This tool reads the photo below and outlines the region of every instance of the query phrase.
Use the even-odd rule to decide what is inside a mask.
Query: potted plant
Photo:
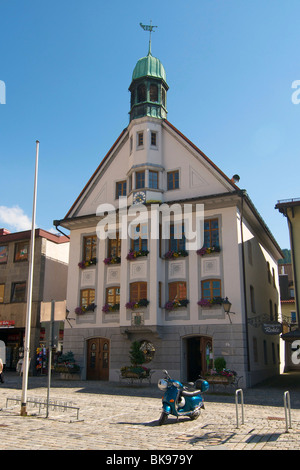
[[[143,366],[146,361],[146,357],[141,349],[141,345],[139,341],[134,341],[131,346],[129,353],[130,363],[131,361],[131,366],[125,366],[121,368],[121,373],[122,377],[131,378],[138,378],[149,377],[150,369]]]

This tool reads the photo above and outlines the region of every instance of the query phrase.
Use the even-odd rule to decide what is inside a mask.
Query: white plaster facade
[[[262,330],[262,321],[280,319],[280,306],[277,261],[281,256],[279,248],[248,196],[167,120],[145,116],[131,121],[107,154],[63,220],[59,221],[60,225],[70,230],[70,248],[67,299],[68,319],[65,323],[64,338],[64,351],[72,350],[82,369],[82,378],[88,378],[89,357],[87,347],[90,338],[106,338],[109,345],[109,380],[118,380],[120,367],[129,364],[128,353],[132,340],[148,340],[155,346],[155,356],[148,366],[156,371],[154,378],[159,378],[162,369],[166,369],[175,377],[190,381],[189,364],[195,355],[192,351],[192,339],[210,339],[212,344],[210,359],[222,356],[226,359],[228,368],[235,370],[243,379],[240,385],[249,386],[266,377],[278,373],[280,365],[279,336],[267,335]],[[131,261],[126,259],[130,246],[130,238],[121,240],[121,264],[105,265],[102,261],[107,257],[108,241],[97,239],[96,255],[97,263],[83,270],[77,267],[82,258],[84,236],[96,235],[100,217],[97,211],[101,204],[109,204],[117,208],[116,182],[126,181],[127,206],[131,208],[136,187],[136,171],[144,171],[145,179],[143,190],[146,200],[170,204],[176,203],[204,204],[204,220],[218,219],[220,252],[201,256],[191,250],[188,256],[171,260],[164,259],[168,241],[150,238],[151,221],[148,225],[148,255]],[[210,279],[221,280],[221,297],[228,297],[232,305],[230,315],[226,314],[222,305],[202,309],[197,303],[201,297],[201,281]],[[188,306],[170,311],[163,308],[168,299],[168,284],[176,281],[186,281]],[[129,300],[130,282],[147,282],[148,306],[135,310],[130,310],[124,306]],[[81,289],[94,289],[96,309],[81,316],[74,313],[79,304]],[[106,301],[106,289],[112,286],[120,286],[120,310],[103,313],[102,308]],[[176,189],[168,189],[167,174],[171,171],[178,171],[180,186]],[[158,188],[149,188],[149,171],[158,171]],[[134,325],[134,315],[141,313],[142,322],[139,326]],[[143,132],[143,144],[138,146],[138,134]],[[155,145],[151,145],[151,136],[155,132]],[[205,351],[201,350],[199,358],[203,361]],[[271,274],[268,278],[267,266]]]

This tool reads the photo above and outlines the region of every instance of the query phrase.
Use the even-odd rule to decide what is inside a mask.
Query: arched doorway
[[[185,339],[186,341],[186,363],[187,381],[195,381],[199,376],[199,375],[203,376],[213,367],[212,348],[212,338],[205,336],[193,336]]]
[[[87,380],[109,380],[109,358],[110,344],[108,339],[104,338],[92,338],[87,341]]]

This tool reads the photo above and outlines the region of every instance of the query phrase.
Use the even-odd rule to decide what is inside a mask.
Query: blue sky
[[[300,0],[191,0],[187,2],[172,0],[144,2],[140,1],[64,0],[0,0],[0,80],[6,84],[6,105],[0,104],[0,150],[1,172],[0,225],[13,231],[28,228],[32,207],[36,139],[40,140],[37,211],[36,216],[37,226],[47,230],[53,228],[52,220],[63,218],[94,171],[122,130],[128,125],[129,95],[128,89],[135,64],[148,51],[148,34],[140,28],[139,23],[158,25],[152,36],[152,53],[161,60],[166,70],[168,85],[168,120],[190,139],[230,177],[236,173],[240,175],[240,187],[245,189],[282,248],[290,247],[286,219],[274,209],[277,200],[299,197],[300,146],[299,142],[300,104],[292,103],[292,83],[300,78],[300,32],[299,28]]]

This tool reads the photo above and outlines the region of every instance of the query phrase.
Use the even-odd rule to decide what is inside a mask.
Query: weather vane
[[[145,31],[149,31],[150,32],[149,41],[149,54],[151,54],[151,35],[152,31],[155,32],[154,29],[155,28],[157,28],[157,26],[153,26],[152,24],[152,20],[150,20],[150,25],[143,25],[141,22],[140,25]]]

